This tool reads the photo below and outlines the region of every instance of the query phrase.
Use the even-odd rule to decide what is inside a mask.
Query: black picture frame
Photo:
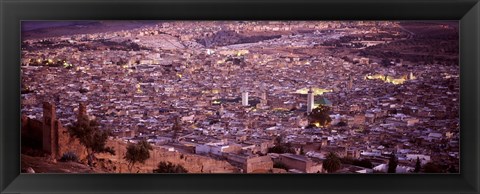
[[[480,165],[480,115],[480,4],[478,0],[298,0],[128,0],[0,0],[0,20],[1,24],[0,41],[0,95],[0,193],[236,193],[469,193],[480,193],[479,169]],[[351,174],[286,174],[282,175],[256,174],[179,174],[173,175],[135,174],[20,174],[20,51],[20,21],[25,20],[148,20],[168,20],[456,20],[460,20],[461,122],[461,161],[460,174],[377,174],[373,175]]]

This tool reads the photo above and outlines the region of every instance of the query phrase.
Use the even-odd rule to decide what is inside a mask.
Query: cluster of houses
[[[40,45],[38,50],[22,50],[22,102],[22,113],[33,118],[42,118],[41,102],[50,101],[56,105],[58,118],[67,125],[74,121],[79,101],[88,104],[87,112],[100,122],[103,127],[111,129],[119,140],[133,142],[143,139],[169,150],[209,156],[221,160],[226,160],[238,166],[244,172],[274,172],[278,163],[286,167],[288,172],[323,173],[322,163],[328,153],[333,152],[342,157],[371,160],[375,167],[370,169],[345,165],[341,172],[350,173],[370,173],[374,171],[384,171],[390,155],[395,154],[400,161],[398,172],[411,172],[418,157],[424,164],[431,161],[458,166],[459,152],[459,91],[458,66],[422,66],[402,61],[389,68],[382,67],[377,59],[332,52],[317,46],[322,42],[343,35],[386,30],[395,24],[332,22],[319,23],[297,22],[287,25],[282,22],[260,22],[230,23],[221,27],[214,22],[166,22],[161,24],[139,29],[49,38],[48,40],[25,40],[30,45]],[[241,33],[262,31],[285,32],[280,38],[245,44],[208,48],[196,42],[197,38],[205,37],[225,28]],[[313,88],[313,107],[330,106],[331,122],[326,126],[310,125],[309,114],[308,88]],[[296,153],[272,153],[268,150],[280,143],[291,145]],[[84,45],[98,45],[100,39],[124,44],[122,49],[111,49],[107,46],[89,47]],[[138,50],[130,48],[132,42],[142,47]],[[273,141],[280,136],[285,137],[281,143]],[[312,50],[325,52],[314,54],[307,52]],[[57,67],[56,62],[70,64]]]

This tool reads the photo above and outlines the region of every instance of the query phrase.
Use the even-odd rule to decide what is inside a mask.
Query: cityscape
[[[333,174],[436,173],[459,173],[460,156],[459,97],[460,92],[459,35],[458,21],[23,21],[21,49],[21,173],[329,173]]]

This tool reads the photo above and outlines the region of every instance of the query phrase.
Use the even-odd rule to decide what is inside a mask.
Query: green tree
[[[277,154],[286,153],[295,153],[295,151],[288,142],[287,144],[285,144],[275,145],[275,146],[268,149],[267,152],[270,153],[279,153]]]
[[[419,157],[417,157],[414,171],[415,173],[419,173],[421,169],[421,163]]]
[[[309,116],[309,118],[310,124],[314,124],[314,125],[318,123],[319,125],[324,126],[328,125],[333,120],[330,118],[331,108],[327,106],[319,105],[317,108],[313,109]]]
[[[391,65],[392,65],[391,60],[386,58],[384,58],[383,60],[382,58],[381,65],[384,65],[382,66],[387,67]]]
[[[128,145],[126,154],[124,158],[125,159],[129,162],[128,167],[128,168],[131,172],[132,167],[137,163],[145,163],[146,160],[150,158],[150,150],[153,150],[152,146],[147,142],[147,141],[143,140],[135,144],[132,143]]]
[[[111,147],[106,147],[106,141],[109,135],[111,135],[111,130],[100,129],[97,120],[91,120],[86,116],[84,116],[79,118],[77,122],[75,122],[72,126],[68,127],[69,134],[73,137],[78,138],[81,144],[84,145],[87,149],[89,164],[90,166],[96,153],[109,153],[115,156],[115,150]]]
[[[323,167],[328,173],[332,173],[335,172],[341,168],[341,162],[340,158],[334,153],[332,152],[331,151],[323,162]]]
[[[356,160],[351,157],[342,157],[344,158],[340,158],[342,164],[348,164],[353,165]]]
[[[301,146],[299,154],[301,155],[305,155],[304,147],[302,146]]]
[[[279,135],[275,137],[274,142],[276,145],[284,143],[283,142],[284,136],[283,135]]]
[[[373,168],[373,165],[371,161],[367,159],[363,159],[361,160],[354,160],[353,165],[359,166],[367,168]]]
[[[338,122],[336,126],[341,127],[347,126],[347,123],[343,121],[340,121],[339,124]]]
[[[159,163],[156,170],[155,168],[153,171],[155,173],[188,173],[188,171],[182,166],[178,164],[179,165],[176,165],[170,162],[162,162],[164,161],[160,162]]]
[[[388,171],[386,172],[391,173],[396,173],[396,169],[398,164],[398,161],[395,155],[396,154],[392,154],[390,157],[388,165]]]
[[[268,148],[267,153],[277,153],[281,154],[282,153],[295,153],[295,151],[292,146],[290,142],[286,143],[284,143],[284,135],[282,135],[280,134],[274,138],[274,144],[275,146]]]
[[[367,168],[373,168],[373,166],[372,162],[368,159],[360,159],[362,160],[352,158],[350,157],[342,157],[344,158],[340,158],[342,164],[348,164],[362,167]]]
[[[274,162],[273,167],[275,168],[284,169],[288,171],[288,167],[282,163],[278,162]]]

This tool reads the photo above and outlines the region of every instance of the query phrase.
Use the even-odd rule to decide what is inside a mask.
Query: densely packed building
[[[76,120],[76,112],[80,102],[87,104],[87,112],[100,122],[103,128],[114,130],[114,138],[120,141],[133,142],[144,139],[158,146],[170,147],[179,152],[191,153],[228,161],[242,172],[260,172],[273,169],[281,163],[289,172],[325,173],[321,165],[328,153],[332,152],[343,158],[370,159],[375,168],[366,168],[345,164],[339,172],[350,173],[370,173],[383,170],[389,156],[393,154],[400,160],[397,172],[412,172],[418,157],[423,164],[434,162],[459,168],[459,65],[443,58],[420,61],[404,59],[402,53],[397,57],[369,55],[366,51],[385,45],[393,45],[420,36],[406,29],[398,22],[254,22],[186,22],[161,22],[136,29],[96,33],[69,35],[22,40],[22,114],[34,119],[42,119],[42,102],[49,102],[57,106],[57,118],[66,126]],[[309,122],[309,107],[329,106],[331,121],[327,126]],[[271,153],[272,148],[279,144],[289,144],[294,153]],[[180,125],[181,131],[172,130],[173,125]]]

